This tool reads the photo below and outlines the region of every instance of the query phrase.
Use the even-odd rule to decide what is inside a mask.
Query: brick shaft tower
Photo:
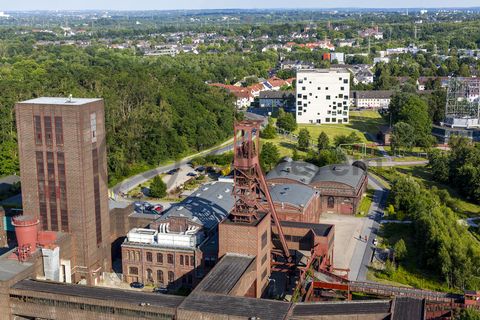
[[[256,257],[256,267],[255,296],[260,297],[267,285],[271,267],[270,266],[272,249],[271,240],[271,228],[272,218],[278,229],[284,255],[289,258],[290,254],[277,217],[259,161],[259,143],[260,121],[243,121],[235,124],[234,137],[234,186],[233,190],[234,206],[228,219],[221,223],[219,227],[219,257],[227,253],[235,253],[244,254]]]
[[[48,98],[44,97],[17,103],[16,112],[22,191],[22,199],[24,212],[39,219],[39,229],[72,234],[71,271],[74,283],[83,279],[94,285],[104,271],[110,271],[110,230],[108,198],[104,106],[102,99],[58,98]]]

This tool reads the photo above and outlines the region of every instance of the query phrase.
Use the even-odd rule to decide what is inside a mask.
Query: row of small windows
[[[188,255],[180,255],[179,257],[179,261],[180,265],[190,266],[194,266],[195,265],[194,256]],[[138,251],[133,251],[129,250],[128,252],[127,250],[128,260],[133,261],[141,261],[140,252]],[[164,264],[164,254],[160,253],[156,253],[156,262],[160,264]],[[152,252],[146,252],[146,254],[145,258],[147,262],[154,262],[154,256]],[[170,264],[174,264],[174,255],[172,254],[167,254],[167,263]]]
[[[167,320],[174,319],[174,315],[171,315],[163,313],[144,311],[127,309],[115,307],[96,305],[66,301],[62,301],[50,299],[24,296],[18,295],[10,295],[11,300],[16,300],[20,302],[47,306],[51,306],[68,309],[80,310],[98,313],[107,314],[113,314],[122,316],[139,318],[146,319],[152,319]]]
[[[146,279],[148,283],[157,283],[162,285],[166,285],[175,282],[175,273],[172,271],[168,271],[167,274],[168,278],[166,283],[163,270],[156,270],[156,278],[154,278],[154,273],[152,269],[148,268],[146,270]],[[139,276],[139,268],[134,266],[130,266],[128,270],[128,274],[132,276]],[[189,274],[182,277],[182,282],[186,284],[193,284],[193,278],[191,274]]]
[[[55,136],[55,141],[56,145],[60,146],[64,144],[63,135],[63,121],[61,116],[54,116],[53,120],[55,132],[53,134],[52,117],[50,116],[44,116],[43,121],[44,135],[42,129],[42,116],[34,116],[34,123],[35,145],[42,145],[44,141],[47,146],[53,146],[53,135]]]

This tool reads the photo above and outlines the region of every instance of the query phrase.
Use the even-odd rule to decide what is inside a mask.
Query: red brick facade
[[[238,253],[256,257],[255,264],[256,273],[255,282],[255,297],[259,298],[268,284],[271,271],[270,269],[271,255],[271,216],[267,213],[260,221],[251,224],[243,223],[234,223],[227,219],[219,225],[219,258],[228,253]]]
[[[73,250],[72,273],[74,282],[84,279],[91,284],[95,284],[102,272],[111,270],[110,247],[110,228],[108,202],[107,171],[104,106],[101,99],[80,99],[69,101],[65,98],[40,98],[16,104],[16,111],[23,207],[24,211],[39,218],[41,230],[62,231],[73,235]]]

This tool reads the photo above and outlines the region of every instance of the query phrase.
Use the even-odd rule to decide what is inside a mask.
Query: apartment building
[[[349,117],[350,73],[344,69],[316,69],[314,70],[299,70],[297,74],[296,99],[296,115],[297,123],[304,124],[326,124],[349,123]]]

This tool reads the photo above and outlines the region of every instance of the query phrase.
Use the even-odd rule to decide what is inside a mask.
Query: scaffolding
[[[480,78],[452,78],[449,83],[447,92],[447,96],[445,114],[445,125],[454,128],[454,127],[461,128],[471,128],[480,126]]]

